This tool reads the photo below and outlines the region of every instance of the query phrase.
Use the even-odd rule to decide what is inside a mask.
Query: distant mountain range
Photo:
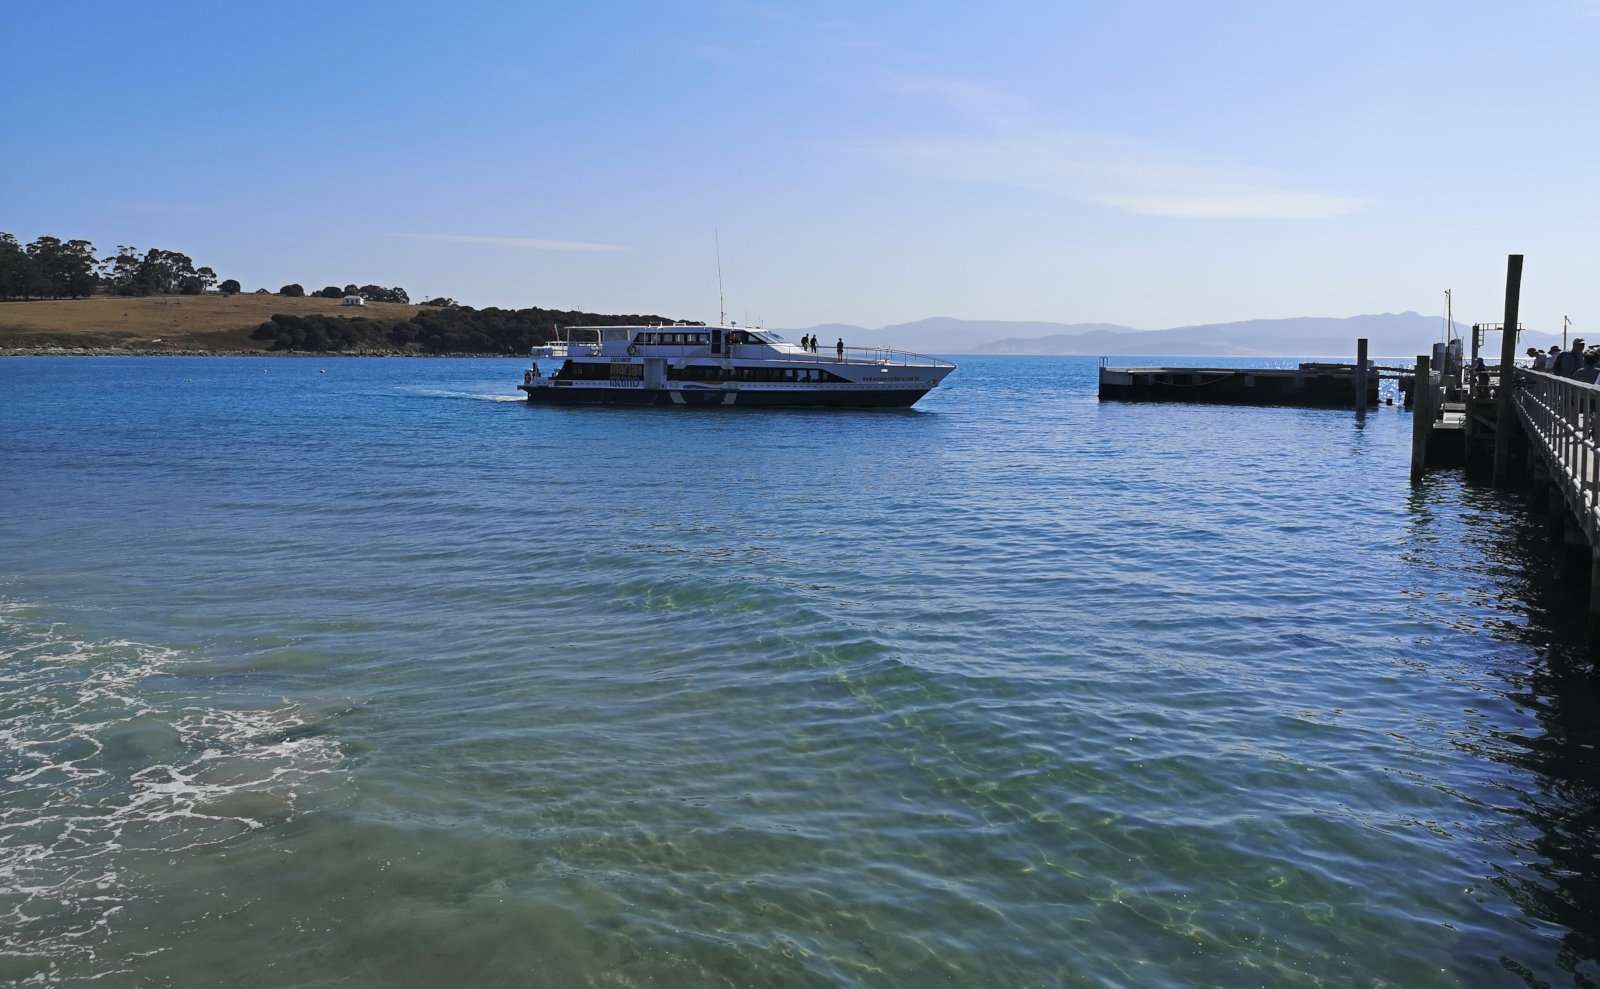
[[[1428,352],[1443,333],[1442,316],[1405,312],[1363,315],[1343,318],[1303,317],[1195,325],[1153,330],[1140,330],[1118,324],[982,321],[938,317],[873,329],[847,324],[829,324],[783,331],[791,339],[813,332],[827,345],[842,336],[849,346],[887,346],[914,351],[947,354],[1068,355],[1098,356],[1353,357],[1357,337],[1367,337],[1372,357],[1409,357]],[[1531,346],[1543,349],[1560,342],[1560,336],[1524,330],[1518,352]],[[1486,342],[1491,363],[1498,358],[1499,336],[1491,335]],[[1457,323],[1458,332],[1470,341],[1470,323]]]

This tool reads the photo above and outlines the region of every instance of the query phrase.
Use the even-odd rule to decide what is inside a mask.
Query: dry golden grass
[[[0,349],[49,346],[154,349],[254,350],[263,345],[249,339],[249,333],[276,313],[309,314],[396,319],[416,314],[418,306],[373,302],[359,308],[343,306],[339,299],[289,298],[273,295],[242,294],[231,296],[163,296],[139,298],[99,297],[76,300],[56,300],[0,303]]]

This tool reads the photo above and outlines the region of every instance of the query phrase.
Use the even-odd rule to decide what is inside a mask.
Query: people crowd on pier
[[[1547,353],[1529,347],[1527,354],[1532,360],[1531,369],[1590,383],[1600,382],[1600,346],[1586,347],[1583,338],[1576,338],[1567,350],[1558,345],[1552,345]]]

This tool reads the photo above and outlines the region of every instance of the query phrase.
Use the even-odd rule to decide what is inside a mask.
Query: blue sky
[[[833,320],[874,325],[930,316],[1116,322],[1145,327],[1261,317],[1439,309],[1448,286],[1464,319],[1499,320],[1505,253],[1525,251],[1524,320],[1532,327],[1600,331],[1600,0],[1554,0],[1517,10],[1502,4],[762,4],[378,4],[30,4],[8,11],[0,45],[7,108],[0,126],[0,231],[87,236],[108,254],[118,243],[181,249],[250,287],[375,281],[482,305],[537,305],[715,318],[714,229],[719,229],[730,316],[792,327]]]

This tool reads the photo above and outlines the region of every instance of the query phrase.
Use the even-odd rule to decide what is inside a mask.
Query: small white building
[[[357,295],[347,295],[343,297],[343,305],[348,306],[365,306],[365,300],[363,296]]]

